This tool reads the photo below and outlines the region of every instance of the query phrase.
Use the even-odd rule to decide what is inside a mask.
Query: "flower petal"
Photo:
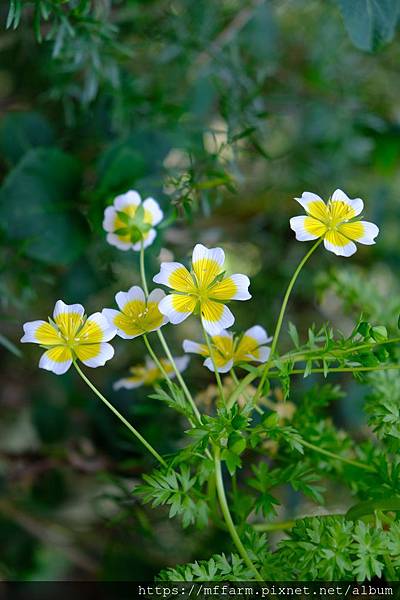
[[[186,369],[188,365],[190,360],[190,356],[183,356],[179,357],[174,357],[174,361],[177,368],[180,373],[181,373]],[[175,371],[172,371],[171,376],[172,377],[176,376],[175,375]]]
[[[145,332],[138,322],[133,318],[119,311],[112,309],[104,308],[102,313],[107,320],[111,326],[116,328],[116,332],[118,336],[124,339],[132,339],[136,337],[141,336]]]
[[[376,243],[375,238],[379,233],[379,228],[373,223],[366,221],[354,221],[356,222],[342,223],[338,228],[341,233],[350,239],[366,245],[372,245]]]
[[[113,206],[109,206],[105,209],[104,214],[104,216],[102,225],[104,230],[107,232],[113,232],[115,229],[115,222],[117,217],[117,213],[115,207]]]
[[[244,335],[255,340],[259,346],[268,343],[272,341],[273,337],[268,335],[266,331],[261,325],[256,325],[245,331]]]
[[[41,358],[39,362],[39,367],[46,370],[51,371],[58,375],[64,374],[70,367],[72,363],[72,357],[70,349],[65,346],[55,346],[44,353]]]
[[[130,315],[136,315],[138,312],[142,312],[145,308],[145,296],[144,292],[140,286],[133,286],[126,292],[121,291],[116,294],[115,299],[118,306],[120,310]]]
[[[179,292],[191,292],[194,288],[194,282],[189,272],[181,263],[175,262],[163,262],[160,266],[160,272],[154,276],[153,281],[160,284],[165,285]]]
[[[142,379],[138,377],[130,377],[126,378],[123,378],[119,380],[118,380],[113,384],[113,388],[114,390],[118,390],[122,388],[125,389],[134,389],[139,387],[143,385],[143,379]]]
[[[40,320],[35,320],[37,321],[28,322],[23,325],[24,335],[20,341],[23,343],[35,343],[47,346],[58,345],[62,340],[61,335],[56,328],[46,321]]]
[[[198,355],[207,356],[208,352],[208,348],[207,348],[206,344],[202,344],[195,342],[191,340],[185,339],[182,345],[184,352],[198,354]]]
[[[135,190],[130,190],[124,194],[117,196],[114,200],[114,206],[118,211],[122,211],[125,207],[130,205],[137,206],[141,204],[141,198],[139,194]]]
[[[156,237],[156,233],[155,229],[150,229],[147,233],[143,234],[143,247],[144,249],[151,245]],[[140,251],[141,249],[141,241],[138,242],[132,245],[132,249],[135,251]]]
[[[258,349],[256,354],[252,354],[251,357],[253,361],[262,363],[266,362],[269,358],[271,352],[271,348],[266,346],[260,346]]]
[[[232,369],[233,365],[233,360],[231,359],[226,362],[222,362],[222,364],[218,364],[219,361],[216,361],[217,371],[220,373],[226,373],[230,371]],[[203,365],[207,367],[210,371],[214,372],[214,365],[212,360],[209,356],[203,363]]]
[[[210,295],[213,299],[220,300],[247,300],[251,298],[248,288],[250,284],[250,279],[245,275],[239,274],[235,274],[225,278],[221,281],[216,283],[210,290]]]
[[[300,198],[294,198],[306,211],[309,215],[313,217],[322,221],[326,220],[327,214],[327,207],[324,201],[317,195],[313,193],[309,192],[304,192]]]
[[[163,213],[158,203],[152,198],[147,198],[143,203],[143,207],[145,211],[145,215],[144,220],[146,223],[150,223],[151,225],[155,226],[160,223],[163,218]]]
[[[179,324],[191,314],[195,308],[196,304],[196,299],[190,296],[175,294],[170,294],[161,300],[158,306],[161,313],[168,317],[172,324]]]
[[[69,313],[79,314],[80,316],[84,316],[84,307],[80,304],[76,304],[68,305],[61,300],[57,300],[53,313],[53,317],[55,321],[60,314]]]
[[[103,365],[114,356],[114,349],[112,345],[108,343],[100,343],[98,344],[83,344],[77,347],[75,350],[77,357],[86,365],[90,367],[95,368]]]
[[[349,257],[355,253],[357,249],[356,245],[351,241],[337,231],[328,231],[324,238],[324,245],[326,249],[330,251],[339,256]]]
[[[132,246],[133,245],[129,242],[123,241],[119,236],[114,233],[108,233],[106,237],[106,239],[109,244],[114,246],[121,250],[125,251],[129,250]]]
[[[54,321],[64,336],[69,339],[74,338],[83,321],[84,309],[81,304],[66,305],[62,300],[58,300],[56,303],[53,314]]]
[[[331,201],[332,202],[344,203],[350,210],[346,210],[347,219],[353,218],[361,213],[364,207],[363,199],[358,198],[350,199],[342,190],[338,189],[332,194]]]
[[[82,328],[79,332],[76,340],[83,344],[91,344],[95,343],[106,342],[114,338],[116,334],[116,327],[110,324],[106,316],[99,312],[97,312],[89,316]]]
[[[201,304],[201,313],[203,326],[209,335],[214,336],[219,334],[221,330],[229,328],[234,322],[234,317],[230,310],[226,306],[221,303],[210,300],[207,300]]]
[[[159,288],[154,288],[150,293],[147,299],[147,304],[154,303],[159,303],[165,296],[166,295],[164,291]]]
[[[221,271],[225,258],[224,252],[220,247],[208,249],[203,244],[197,244],[193,250],[192,261],[192,268],[195,274],[197,282],[199,287],[208,287],[214,281],[216,277]]]
[[[304,216],[298,216],[290,218],[290,225],[291,229],[295,232],[297,241],[303,241],[314,240],[320,237],[324,234],[326,230],[326,226],[316,219],[312,217]]]

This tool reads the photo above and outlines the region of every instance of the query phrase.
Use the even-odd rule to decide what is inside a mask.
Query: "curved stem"
[[[198,421],[200,422],[201,416],[189,390],[186,385],[184,380],[176,364],[163,334],[159,328],[157,334],[162,345],[165,353],[173,368],[178,381]],[[142,284],[146,297],[149,295],[145,272],[144,257],[144,245],[142,239],[140,253],[140,272]]]
[[[177,378],[188,401],[191,406],[194,413],[198,421],[202,420],[201,419],[201,415],[183,378],[177,367],[173,357],[171,353],[167,343],[161,331],[157,329],[157,333],[166,355],[171,363]]]
[[[328,368],[326,371],[322,368],[311,369],[307,374],[318,373],[352,373],[363,372],[380,371],[393,370],[400,369],[400,364],[391,364],[389,365],[380,365],[372,367],[342,367]],[[295,369],[288,372],[288,375],[302,374],[306,373],[304,369]],[[276,375],[276,376],[280,376],[278,371],[271,371],[268,375],[272,377]]]
[[[248,566],[255,575],[256,578],[259,582],[263,580],[260,574],[250,558],[238,534],[231,515],[226,497],[223,481],[219,448],[215,447],[214,450],[214,461],[216,477],[217,493],[222,513],[232,539],[239,553],[242,557],[247,566]]]
[[[301,444],[311,449],[316,452],[318,452],[322,454],[345,463],[367,471],[375,473],[375,468],[370,466],[351,459],[348,459],[337,454],[324,449],[317,446],[305,440],[301,440]]]
[[[143,334],[143,339],[145,346],[154,362],[162,374],[168,385],[171,383],[170,379],[161,362],[158,358],[151,346],[147,336],[146,334]]]
[[[299,263],[290,281],[285,293],[276,325],[271,346],[270,358],[265,365],[255,397],[255,401],[256,403],[262,392],[263,387],[276,349],[288,301],[292,290],[297,279],[303,267],[308,260],[321,243],[323,238],[319,238]]]
[[[140,259],[140,271],[141,279],[146,298],[149,294],[146,278],[145,274],[144,257],[144,246],[143,239],[141,240]]]
[[[226,403],[225,402],[224,391],[219,371],[216,362],[214,358],[214,351],[212,347],[210,339],[202,323],[202,328],[203,336],[206,342],[206,343],[214,369],[214,373],[217,383],[222,402]]]
[[[102,401],[120,420],[134,435],[146,448],[157,460],[162,466],[167,467],[167,463],[165,461],[161,456],[141,434],[126,420],[112,404],[108,401],[92,383],[86,376],[74,360],[74,366],[78,373],[84,381],[91,389]]]
[[[240,386],[240,381],[237,376],[235,372],[233,366],[230,372],[233,380],[236,386]],[[243,395],[247,403],[248,402],[252,402],[252,398],[249,397],[247,393],[243,389]],[[264,413],[262,409],[258,406],[254,404],[254,409],[261,415],[265,414]]]

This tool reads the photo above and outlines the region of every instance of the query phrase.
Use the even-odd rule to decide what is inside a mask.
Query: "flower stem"
[[[365,372],[380,371],[393,370],[400,369],[400,364],[391,364],[389,365],[380,365],[369,367],[341,367],[329,368],[326,370],[322,368],[318,368],[309,370],[306,374],[321,373],[350,373]],[[302,369],[294,369],[287,373],[289,375],[304,374],[306,370]],[[279,376],[279,371],[273,371],[268,373],[272,377]]]
[[[143,339],[145,346],[154,362],[162,374],[168,385],[170,385],[171,382],[169,377],[157,356],[151,346],[147,336],[146,334],[143,334]]]
[[[258,582],[263,580],[260,574],[250,558],[240,538],[235,526],[231,515],[226,497],[223,481],[219,448],[215,447],[214,450],[214,460],[216,479],[217,493],[222,513],[228,529],[236,548],[246,564],[255,575]]]
[[[204,337],[207,346],[214,369],[214,373],[221,398],[222,402],[226,403],[225,402],[224,390],[221,379],[216,362],[214,358],[214,351],[212,347],[210,339],[202,323],[203,338]]]
[[[265,381],[272,362],[277,345],[286,309],[292,289],[303,267],[308,260],[321,243],[323,238],[317,239],[317,241],[306,254],[300,262],[292,276],[285,293],[274,332],[269,359],[265,365],[255,397],[255,401],[256,403],[262,392]]]
[[[165,353],[173,368],[176,376],[189,403],[198,421],[201,421],[201,416],[189,390],[186,385],[184,380],[179,371],[163,334],[159,328],[157,334],[162,345]],[[140,253],[140,272],[142,284],[146,297],[149,295],[145,272],[144,257],[144,245],[142,239]]]
[[[236,386],[240,386],[240,381],[237,376],[235,372],[233,366],[230,372],[233,380]],[[249,396],[244,389],[243,391],[243,395],[245,399],[248,403],[252,402],[253,399],[249,397]],[[265,414],[264,413],[264,412],[258,405],[254,405],[254,409],[261,415]]]
[[[140,271],[141,279],[146,298],[149,294],[146,278],[145,272],[144,257],[144,243],[142,238],[141,242],[140,257]]]
[[[335,453],[329,451],[319,447],[307,441],[301,439],[301,444],[311,449],[316,452],[318,452],[322,454],[345,463],[370,472],[375,472],[375,468],[369,465],[361,463],[352,459],[348,459]]]
[[[167,463],[165,461],[161,456],[141,434],[125,419],[113,405],[109,402],[91,382],[86,376],[74,360],[74,366],[78,373],[84,381],[91,389],[104,403],[136,437],[157,460],[162,466],[167,467]]]

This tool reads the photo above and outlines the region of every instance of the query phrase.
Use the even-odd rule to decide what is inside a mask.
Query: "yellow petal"
[[[66,339],[70,339],[74,338],[78,330],[82,323],[82,315],[76,312],[62,312],[54,317],[54,319],[61,332],[65,337]]]
[[[356,214],[354,208],[347,203],[341,200],[337,201],[334,200],[329,203],[329,210],[332,221],[336,224],[353,218]]]
[[[363,237],[365,232],[364,227],[360,221],[357,221],[349,223],[343,223],[337,228],[343,235],[352,240],[357,240]]]
[[[308,203],[306,209],[306,210],[310,216],[323,222],[327,220],[328,216],[328,212],[326,204],[321,200],[316,200]]]
[[[44,323],[38,327],[35,332],[35,337],[38,343],[47,346],[57,345],[60,344],[61,338],[55,327],[48,323]]]
[[[101,343],[95,344],[83,344],[76,347],[75,350],[76,356],[82,361],[86,361],[90,359],[94,358],[99,355],[101,348]]]
[[[344,247],[349,244],[349,239],[344,235],[338,231],[336,230],[329,230],[331,231],[327,231],[324,237],[328,242],[329,243],[337,247]]]
[[[321,237],[326,232],[327,228],[322,222],[312,217],[306,217],[304,220],[304,229],[310,234],[317,237]]]

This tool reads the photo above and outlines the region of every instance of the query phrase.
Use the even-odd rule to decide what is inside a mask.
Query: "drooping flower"
[[[115,382],[113,387],[117,390],[122,388],[129,389],[140,387],[142,385],[150,386],[160,380],[164,377],[163,373],[150,357],[146,356],[145,359],[145,363],[134,366],[129,369],[131,375]],[[160,362],[165,372],[170,379],[176,376],[173,366],[168,359],[160,359]],[[190,360],[188,356],[183,356],[181,357],[175,357],[174,360],[176,366],[179,372],[183,372],[186,368]]]
[[[116,332],[121,338],[128,339],[132,339],[141,335],[157,330],[163,325],[168,322],[168,318],[159,311],[159,303],[165,296],[164,291],[156,288],[151,292],[146,300],[144,292],[139,286],[133,286],[126,292],[121,291],[116,294],[115,299],[120,310],[105,308],[102,313],[112,327],[116,328]]]
[[[99,311],[86,318],[83,306],[79,304],[67,305],[62,300],[58,300],[55,305],[53,316],[48,322],[41,320],[24,323],[24,335],[20,341],[24,343],[35,343],[46,349],[39,362],[39,367],[53,372],[60,376],[70,368],[72,361],[77,359],[92,368],[102,366],[114,356],[114,349],[108,342],[116,335],[116,328],[112,327]]]
[[[131,249],[139,251],[143,242],[144,249],[152,244],[156,236],[156,231],[154,227],[159,224],[163,217],[163,213],[158,204],[153,198],[148,198],[142,202],[140,195],[135,191],[132,190],[116,197],[112,206],[107,207],[104,212],[103,227],[107,234],[107,241],[121,250],[125,251]]]
[[[350,199],[342,190],[337,189],[326,204],[318,195],[310,192],[304,192],[300,198],[294,198],[303,206],[308,216],[298,216],[290,219],[290,227],[296,234],[296,239],[300,241],[314,240],[322,237],[326,249],[340,256],[348,257],[354,254],[357,249],[354,241],[362,244],[371,245],[375,243],[375,239],[379,232],[379,228],[374,223],[357,219],[363,210],[364,204],[360,198]]]
[[[234,336],[233,333],[223,330],[217,335],[211,337],[211,345],[213,351],[213,361],[207,345],[189,340],[184,340],[183,345],[183,349],[185,352],[198,354],[205,357],[204,365],[210,370],[214,372],[214,361],[217,367],[218,373],[226,373],[233,367],[244,362],[257,362],[262,363],[267,361],[270,354],[270,349],[266,344],[272,340],[261,326],[257,325],[244,332],[243,335]]]
[[[192,271],[190,272],[179,262],[167,262],[161,263],[160,272],[153,278],[154,282],[162,284],[171,288],[175,291],[160,302],[159,309],[174,325],[181,322],[194,312],[199,313],[205,330],[211,335],[216,335],[223,329],[230,327],[234,322],[234,316],[224,303],[231,300],[246,300],[251,298],[248,289],[250,282],[247,276],[240,274],[236,274],[226,277],[222,267],[225,259],[224,251],[220,248],[209,249],[198,243],[193,250],[192,261]]]

